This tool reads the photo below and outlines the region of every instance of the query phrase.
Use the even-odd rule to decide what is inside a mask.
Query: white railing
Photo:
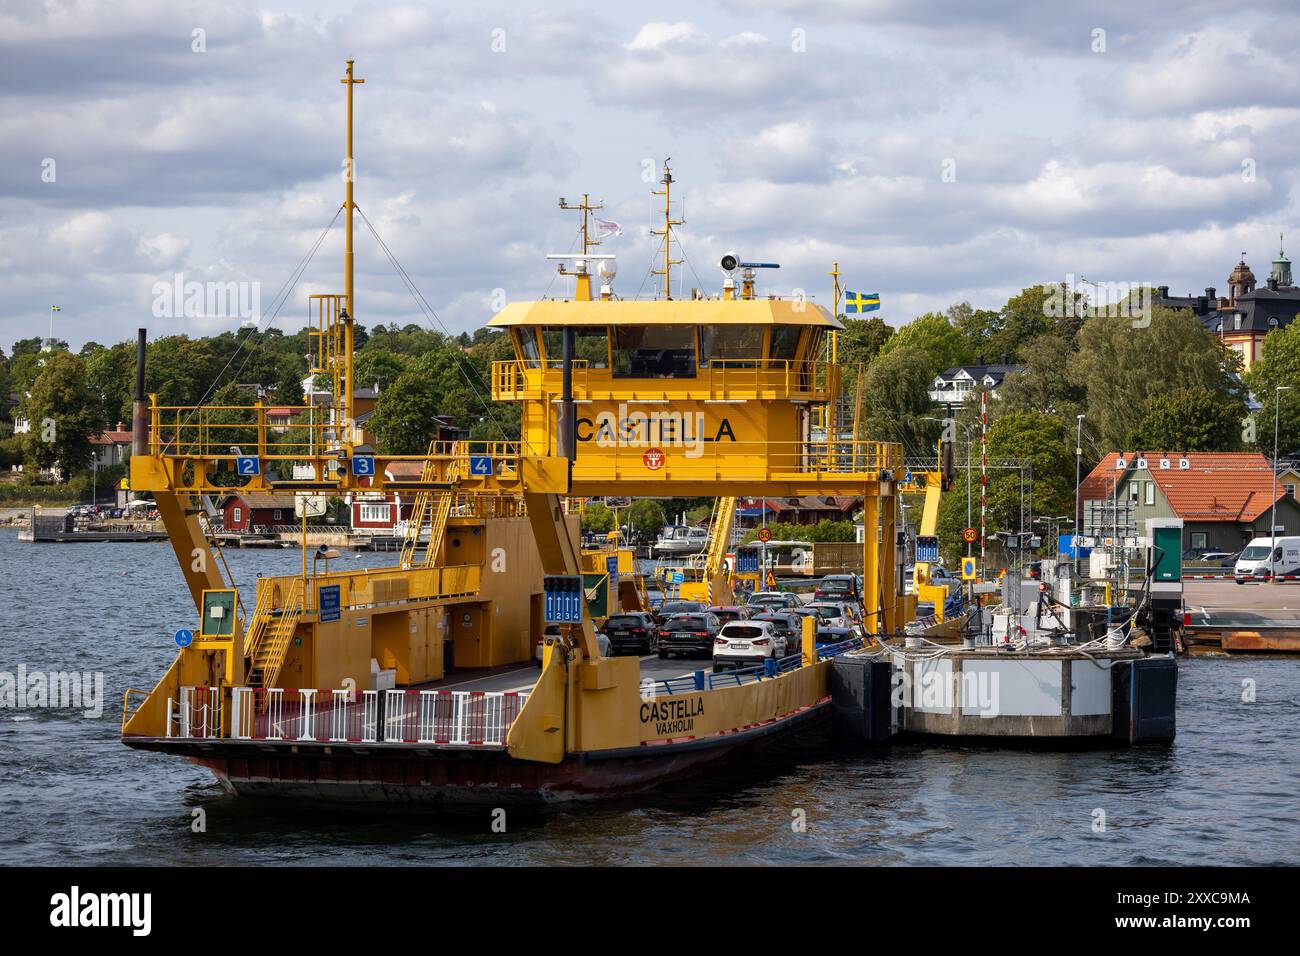
[[[219,687],[182,687],[178,699],[168,698],[167,737],[204,738],[221,737],[221,695]]]
[[[227,737],[234,740],[386,743],[469,746],[504,746],[507,734],[527,698],[525,692],[489,692],[426,690],[355,691],[241,687],[230,690],[230,725],[224,734],[221,719],[222,690],[216,688],[182,687],[178,698],[168,700],[168,736],[183,738]]]

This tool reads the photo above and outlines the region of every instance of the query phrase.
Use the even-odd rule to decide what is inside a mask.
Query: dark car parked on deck
[[[667,658],[674,655],[695,655],[712,658],[714,640],[722,624],[715,615],[705,612],[699,613],[678,614],[667,619],[661,627],[658,651],[659,658]]]
[[[728,606],[713,606],[708,608],[708,612],[718,617],[723,624],[738,620],[749,619],[752,615],[753,608],[740,605],[730,605]]]
[[[628,612],[609,617],[603,629],[611,644],[611,657],[626,652],[641,654],[655,654],[659,648],[659,626],[649,612]]]
[[[665,602],[651,612],[656,620],[661,626],[668,618],[679,614],[690,613],[695,614],[707,612],[708,608],[706,603],[701,601],[675,600]]]

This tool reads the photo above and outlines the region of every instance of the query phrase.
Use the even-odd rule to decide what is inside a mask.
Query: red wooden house
[[[231,494],[224,499],[221,505],[224,515],[224,526],[227,531],[247,533],[269,529],[275,526],[295,524],[295,505],[293,495],[278,495],[254,493]]]

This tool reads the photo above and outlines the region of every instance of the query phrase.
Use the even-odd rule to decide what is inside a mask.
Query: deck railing
[[[177,698],[168,700],[168,738],[333,743],[371,743],[501,747],[528,696],[526,692],[486,692],[411,689],[357,692],[341,689],[232,688],[228,693],[230,721],[226,726],[222,720],[223,690],[215,687],[182,687]]]

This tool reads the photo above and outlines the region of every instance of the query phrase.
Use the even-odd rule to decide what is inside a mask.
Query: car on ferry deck
[[[542,634],[538,636],[535,642],[534,665],[540,668],[543,664],[544,647],[546,643],[559,639],[561,635],[561,625],[554,623],[546,625]],[[599,652],[603,658],[611,656],[611,643],[609,637],[597,628],[596,638]]]
[[[678,614],[670,617],[661,625],[658,655],[663,660],[675,655],[711,656],[714,640],[723,625],[715,615],[705,612]]]
[[[692,614],[707,613],[708,607],[706,603],[701,601],[674,600],[665,602],[651,611],[656,621],[661,627],[669,617],[681,614]]]
[[[763,591],[751,594],[747,600],[748,606],[776,609],[797,608],[801,603],[799,598],[791,592],[773,591]]]
[[[713,670],[715,674],[727,668],[738,668],[760,664],[769,659],[776,660],[786,656],[788,643],[785,637],[778,635],[773,624],[769,621],[747,620],[732,622],[724,625],[713,642]]]
[[[852,605],[848,602],[832,601],[818,602],[814,601],[805,606],[816,613],[819,619],[831,628],[841,628],[846,629],[854,636],[863,636],[860,620]]]
[[[857,574],[832,574],[824,576],[816,587],[813,597],[813,601],[861,601],[863,592],[861,580]]]
[[[641,654],[653,654],[659,651],[659,626],[649,612],[626,612],[611,616],[605,623],[604,630],[611,643],[611,657],[626,652]]]
[[[804,616],[794,611],[771,610],[753,615],[752,620],[771,623],[777,636],[785,638],[787,642],[787,653],[792,652],[798,648],[802,639],[802,620]]]
[[[752,616],[753,608],[741,605],[720,605],[707,608],[709,613],[714,614],[724,624],[737,620],[744,620]]]

